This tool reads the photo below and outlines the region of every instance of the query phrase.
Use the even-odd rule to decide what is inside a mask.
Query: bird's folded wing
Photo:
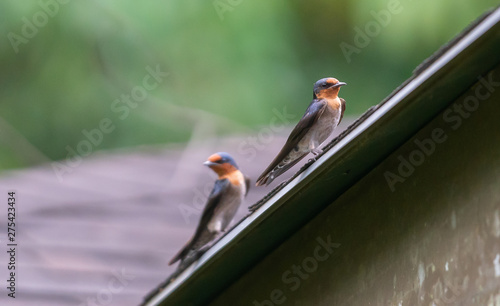
[[[213,216],[217,205],[221,202],[222,195],[227,188],[230,183],[228,179],[224,179],[222,180],[217,180],[211,193],[209,196],[200,220],[196,229],[195,233],[192,237],[178,253],[173,257],[169,263],[170,265],[183,258],[188,254],[191,249],[196,249],[202,246],[214,235],[208,231],[206,227]]]
[[[341,102],[341,113],[340,118],[338,124],[340,124],[340,122],[341,122],[345,111],[346,105],[345,100],[343,98],[339,98]]]
[[[272,171],[275,167],[279,165],[282,160],[297,146],[300,141],[307,133],[313,125],[317,122],[319,118],[326,108],[327,102],[322,100],[313,100],[306,111],[304,115],[292,131],[286,142],[284,146],[274,160],[258,179],[259,180],[264,177]]]
[[[228,179],[220,179],[215,182],[214,186],[205,206],[197,229],[195,233],[194,237],[197,237],[203,229],[203,226],[207,226],[207,225],[212,218],[214,214],[216,208],[220,202],[224,192],[228,187],[230,183]]]
[[[244,177],[245,179],[245,184],[246,188],[245,192],[246,190],[245,196],[247,195],[250,189],[251,181],[250,177],[246,176]]]

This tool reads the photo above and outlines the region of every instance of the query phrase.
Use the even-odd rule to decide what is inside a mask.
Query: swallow
[[[313,99],[304,114],[290,134],[284,146],[276,157],[256,181],[256,186],[268,185],[277,177],[292,167],[310,152],[316,155],[321,153],[319,146],[327,139],[342,120],[345,109],[345,100],[337,96],[341,87],[347,84],[334,78],[324,78],[319,80],[314,84],[313,93]]]
[[[234,160],[228,153],[220,152],[210,156],[204,164],[216,173],[218,177],[210,194],[201,216],[199,223],[193,236],[179,252],[170,260],[169,266],[179,260],[184,261],[190,254],[198,252],[201,248],[214,239],[217,235],[225,230],[232,220],[244,198],[248,192],[250,184],[250,179],[242,174]]]

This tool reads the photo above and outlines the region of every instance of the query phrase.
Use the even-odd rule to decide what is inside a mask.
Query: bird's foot
[[[311,152],[313,155],[317,156],[323,152],[320,148],[314,148],[316,149],[312,149]]]

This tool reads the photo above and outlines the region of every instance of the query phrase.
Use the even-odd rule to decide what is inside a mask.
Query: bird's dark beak
[[[343,82],[339,82],[337,83],[330,88],[337,88],[348,84],[345,83]]]
[[[213,166],[218,164],[213,162],[207,161],[206,161],[202,164],[208,167]]]

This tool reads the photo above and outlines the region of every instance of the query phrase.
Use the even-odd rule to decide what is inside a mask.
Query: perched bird
[[[213,188],[209,196],[198,225],[193,236],[181,250],[170,260],[169,266],[179,260],[183,261],[187,257],[191,254],[197,252],[205,245],[216,237],[219,233],[223,232],[230,223],[247,193],[248,193],[250,182],[249,178],[243,175],[239,169],[234,160],[228,153],[220,152],[210,156],[204,164],[214,171],[218,176]]]
[[[304,115],[292,131],[285,144],[277,156],[268,167],[256,181],[256,186],[269,185],[275,178],[283,173],[293,166],[303,158],[310,152],[317,156],[321,151],[318,147],[326,140],[341,121],[345,110],[345,100],[338,97],[340,87],[347,84],[334,78],[323,78],[315,83],[313,91],[313,98]]]

